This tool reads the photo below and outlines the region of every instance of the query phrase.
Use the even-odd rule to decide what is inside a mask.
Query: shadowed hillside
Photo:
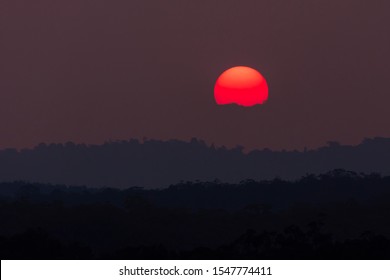
[[[357,146],[351,146],[341,145],[336,142],[329,142],[327,146],[315,150],[303,151],[286,151],[256,150],[245,154],[241,147],[230,149],[208,146],[202,141],[194,139],[190,142],[184,142],[175,140],[165,141],[148,140],[142,143],[136,140],[111,142],[100,145],[77,145],[73,143],[59,144],[41,144],[34,148],[21,150],[7,149],[0,151],[0,181],[10,181],[19,180],[58,184],[114,187],[125,188],[136,186],[156,188],[164,187],[184,181],[212,181],[216,179],[225,182],[237,182],[248,179],[260,180],[271,179],[278,177],[284,179],[296,179],[308,173],[319,174],[338,168],[367,173],[378,172],[384,175],[390,175],[390,138],[377,138],[365,140]]]
[[[49,203],[53,201],[60,201],[65,205],[70,206],[80,204],[107,203],[122,208],[129,204],[124,199],[135,198],[150,202],[158,207],[168,207],[187,208],[192,210],[207,209],[223,209],[229,211],[235,211],[249,205],[255,205],[264,210],[271,208],[281,210],[297,204],[304,204],[317,205],[324,203],[350,201],[367,204],[390,195],[390,176],[383,177],[378,173],[365,174],[338,169],[319,175],[309,174],[295,181],[289,181],[278,179],[258,181],[250,180],[244,180],[237,184],[223,183],[219,181],[205,182],[183,182],[161,189],[146,189],[139,187],[133,187],[121,190],[116,188],[93,188],[82,186],[72,186],[30,183],[21,181],[0,183],[0,198],[7,201],[12,200],[27,200],[34,203]]]
[[[279,180],[257,182],[250,179],[235,185],[217,182],[189,182],[171,186],[167,189],[145,190],[138,187],[124,190],[43,185],[19,182],[0,184],[0,258],[8,259],[215,259],[388,259],[390,255],[390,176],[384,177],[377,174],[366,175],[342,170],[336,170],[319,176],[309,175],[295,182]]]

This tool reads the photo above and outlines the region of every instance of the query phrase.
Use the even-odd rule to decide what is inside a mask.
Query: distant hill
[[[336,142],[329,142],[327,146],[318,149],[301,152],[297,151],[272,151],[268,149],[252,151],[244,154],[242,147],[228,149],[224,147],[218,148],[206,145],[203,141],[194,139],[189,142],[175,140],[165,141],[149,140],[142,143],[137,140],[110,142],[100,145],[94,145],[76,144],[69,142],[65,144],[41,144],[32,149],[24,149],[20,151],[13,149],[0,150],[0,181],[11,181],[20,180],[33,182],[101,187],[111,187],[126,188],[136,186],[152,188],[161,188],[184,181],[212,181],[216,179],[225,182],[233,183],[248,179],[259,180],[266,180],[278,177],[282,179],[297,179],[307,174],[319,174],[335,169],[344,169],[357,172],[371,173],[375,172],[390,176],[390,138],[374,138],[365,140],[357,146],[342,145]]]
[[[307,175],[298,180],[290,181],[277,179],[260,181],[244,180],[237,184],[222,183],[218,181],[208,182],[185,182],[172,185],[167,188],[155,189],[149,189],[134,187],[125,189],[109,188],[94,188],[82,186],[71,186],[33,183],[20,181],[0,183],[0,201],[28,201],[32,203],[51,203],[60,201],[63,206],[72,206],[80,204],[108,204],[122,208],[134,203],[139,206],[152,204],[158,207],[198,210],[203,209],[222,209],[230,211],[235,211],[249,207],[278,210],[302,204],[319,206],[334,203],[352,202],[364,205],[386,201],[386,205],[390,200],[390,176],[381,176],[375,173],[369,174],[358,174],[348,170],[337,169],[318,175]]]

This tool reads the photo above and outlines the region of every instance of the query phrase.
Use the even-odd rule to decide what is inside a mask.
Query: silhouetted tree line
[[[278,209],[283,209],[297,203],[305,203],[317,205],[323,202],[339,202],[351,200],[361,203],[369,203],[382,197],[389,192],[390,176],[382,176],[377,173],[366,174],[338,169],[319,175],[309,174],[296,181],[290,181],[279,179],[257,181],[253,180],[244,180],[236,184],[226,183],[216,180],[209,182],[189,181],[176,184],[164,189],[146,189],[139,187],[132,187],[127,189],[103,188],[88,188],[84,186],[77,186],[55,185],[35,183],[29,183],[21,181],[0,183],[0,197],[4,200],[27,200],[33,203],[39,203],[59,201],[67,206],[82,204],[107,203],[122,208],[126,206],[126,201],[133,197],[141,198],[158,207],[164,207],[187,208],[195,210],[200,209],[215,209],[236,210],[252,205],[265,209],[269,208]]]
[[[0,184],[0,258],[6,259],[212,259],[390,259],[390,177],[384,177],[376,173],[368,175],[338,169],[321,175],[308,175],[296,181],[286,181],[279,179],[264,181],[245,180],[238,184],[228,184],[217,181],[209,182],[184,182],[159,190],[147,190],[140,188],[131,188],[124,190],[60,186],[17,182]]]
[[[368,173],[379,172],[384,175],[390,175],[390,138],[382,138],[366,139],[360,144],[356,146],[342,145],[336,142],[329,142],[327,146],[312,150],[296,151],[272,151],[268,149],[256,150],[245,153],[240,146],[230,149],[223,147],[208,146],[205,142],[194,138],[189,142],[174,140],[167,141],[147,140],[142,142],[135,140],[110,142],[100,145],[75,144],[71,142],[63,144],[41,144],[32,149],[23,149],[19,151],[15,149],[0,150],[0,181],[9,181],[20,180],[43,183],[125,188],[136,186],[152,188],[162,188],[183,181],[212,181],[216,178],[224,182],[237,183],[248,178],[256,180],[272,179],[278,176],[283,179],[297,179],[306,174],[320,174],[336,168]]]

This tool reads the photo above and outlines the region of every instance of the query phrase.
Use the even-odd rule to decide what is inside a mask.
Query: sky
[[[187,140],[196,137],[218,146],[223,145],[230,147],[241,145],[247,148],[293,149],[313,148],[325,145],[327,141],[338,141],[344,144],[357,144],[364,138],[377,136],[390,137],[389,85],[390,61],[390,2],[386,0],[196,0],[66,0],[1,0],[0,6],[0,149],[32,147],[42,142],[102,143],[106,141],[132,138],[175,139]],[[228,68],[237,65],[246,65],[259,70],[267,80],[269,87],[269,99],[264,105],[247,108],[236,106],[216,106],[213,94],[214,84],[219,75]]]

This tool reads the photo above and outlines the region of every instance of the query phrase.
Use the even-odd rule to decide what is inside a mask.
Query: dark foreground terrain
[[[225,184],[217,181],[205,183],[201,182],[186,182],[158,190],[145,190],[141,188],[133,188],[122,190],[35,184],[18,182],[0,184],[0,259],[206,259],[390,259],[390,177],[383,177],[378,174],[363,175],[343,170],[336,170],[322,175],[308,175],[297,181],[284,181],[279,179],[258,182],[249,180],[236,184]]]

